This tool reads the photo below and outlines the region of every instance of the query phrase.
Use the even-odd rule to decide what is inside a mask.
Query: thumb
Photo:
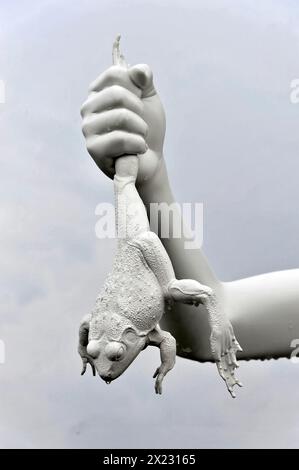
[[[129,75],[134,84],[142,90],[142,99],[147,97],[152,96],[156,93],[153,82],[153,74],[149,66],[145,64],[139,64],[134,66],[129,69]]]

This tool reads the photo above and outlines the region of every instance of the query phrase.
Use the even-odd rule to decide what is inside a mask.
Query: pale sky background
[[[298,211],[299,189],[298,134],[299,104],[290,104],[290,81],[299,77],[299,3],[295,0],[190,0],[12,1],[0,0],[0,78],[6,82],[6,104],[0,104],[1,168],[1,222],[0,338],[6,343],[6,363],[0,366],[0,447],[96,447],[100,448],[257,447],[299,447],[299,365],[286,360],[242,363],[239,374],[245,385],[235,401],[230,398],[214,366],[178,359],[176,367],[166,378],[163,397],[155,396],[152,374],[159,363],[158,350],[146,350],[121,378],[107,388],[103,381],[88,374],[82,378],[80,374],[81,363],[76,351],[78,325],[82,316],[89,311],[112,262],[114,242],[95,238],[95,207],[100,202],[112,201],[112,182],[99,172],[86,151],[80,128],[79,108],[86,96],[88,84],[111,63],[111,43],[119,31],[123,37],[123,48],[130,63],[146,62],[150,65],[167,114],[167,133],[165,151],[171,183],[178,201],[204,202],[205,218],[204,248],[216,272],[222,279],[229,280],[272,270],[299,267],[299,222]]]

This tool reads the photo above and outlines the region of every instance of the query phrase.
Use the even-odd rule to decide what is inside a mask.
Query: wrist
[[[136,185],[141,198],[146,205],[153,202],[159,203],[162,202],[170,203],[174,201],[168,178],[167,170],[165,162],[163,155],[160,159],[155,172],[153,173],[152,177],[148,179],[141,182],[137,181]]]

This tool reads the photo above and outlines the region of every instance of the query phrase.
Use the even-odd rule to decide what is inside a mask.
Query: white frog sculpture
[[[233,389],[235,385],[243,386],[235,377],[234,372],[237,366],[236,354],[241,348],[235,337],[232,326],[219,304],[211,288],[191,279],[177,279],[169,257],[158,236],[150,228],[145,208],[136,188],[135,183],[138,171],[138,156],[128,155],[116,159],[114,180],[116,223],[118,242],[117,251],[112,271],[108,277],[91,313],[83,318],[79,331],[79,343],[78,350],[83,362],[82,376],[90,363],[94,376],[97,371],[101,378],[109,384],[124,372],[142,350],[150,345],[160,348],[161,364],[154,373],[156,393],[161,394],[163,377],[174,367],[176,355],[176,340],[170,333],[161,329],[159,323],[166,309],[170,310],[174,301],[196,305],[203,304],[206,308],[211,329],[210,343],[213,356],[220,374],[224,380],[231,395],[235,397]],[[120,52],[118,37],[113,46],[113,63],[126,67],[125,61]]]

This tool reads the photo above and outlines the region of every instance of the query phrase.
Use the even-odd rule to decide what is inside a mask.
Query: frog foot
[[[82,366],[81,375],[84,375],[86,371],[87,367],[87,364],[90,364],[92,371],[93,376],[97,375],[96,374],[96,370],[91,357],[87,354],[86,349],[86,348],[81,349],[79,345],[78,351],[80,356],[81,356],[82,362]]]
[[[91,315],[89,314],[85,316],[84,316],[81,322],[79,330],[79,337],[78,352],[82,360],[82,367],[81,374],[82,376],[86,372],[87,364],[91,365],[93,375],[95,376],[96,374],[95,366],[94,366],[92,357],[87,353],[88,338],[90,321],[91,319]]]
[[[230,394],[234,399],[236,396],[233,389],[235,385],[242,387],[242,383],[235,377],[235,369],[239,367],[236,357],[237,352],[242,351],[242,349],[237,340],[234,334],[233,328],[228,319],[223,324],[212,327],[210,339],[212,354],[216,363],[219,374],[224,381]]]

